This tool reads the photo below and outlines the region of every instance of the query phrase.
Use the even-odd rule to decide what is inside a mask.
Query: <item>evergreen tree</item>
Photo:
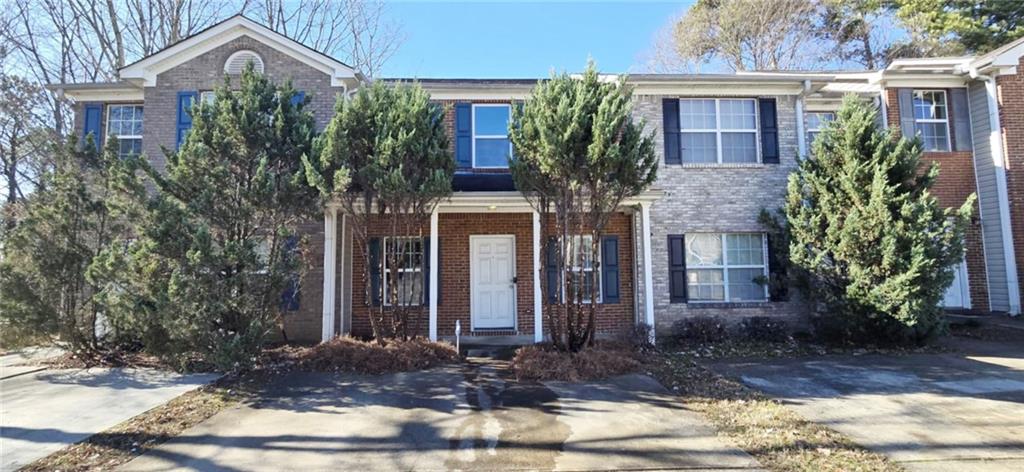
[[[193,126],[177,153],[167,152],[167,167],[163,174],[148,165],[144,166],[156,189],[147,213],[136,228],[138,239],[123,262],[112,256],[108,265],[136,275],[121,302],[122,312],[151,350],[185,362],[197,356],[226,370],[249,362],[279,325],[285,297],[295,296],[296,278],[301,275],[295,227],[312,216],[316,197],[304,183],[301,159],[313,150],[314,118],[303,102],[293,102],[296,92],[289,82],[279,87],[254,70],[250,63],[241,74],[238,90],[233,90],[229,79],[217,90],[214,104],[195,103],[191,108]]]
[[[390,270],[375,292],[367,269],[362,275],[366,298],[389,302],[376,304],[370,317],[374,336],[380,341],[395,337],[407,338],[418,330],[412,323],[423,319],[425,286],[407,279],[404,285],[398,269],[411,264],[426,267],[423,262],[428,255],[425,250],[418,256],[414,255],[416,243],[398,244],[394,242],[423,237],[423,230],[437,204],[451,193],[451,181],[455,167],[444,126],[444,109],[430,102],[429,94],[418,85],[389,86],[379,82],[362,88],[350,99],[338,102],[334,116],[318,143],[317,159],[304,159],[309,184],[319,190],[324,204],[339,203],[352,223],[355,247],[368,249],[371,236],[382,238],[387,246],[377,268]],[[364,266],[369,269],[375,260],[369,250],[363,250]]]
[[[807,292],[817,308],[824,335],[846,341],[924,342],[942,329],[940,301],[953,278],[953,268],[963,257],[963,237],[974,203],[973,195],[960,209],[942,209],[929,191],[939,172],[936,164],[922,165],[920,140],[895,137],[896,129],[886,133],[876,125],[876,109],[848,95],[833,122],[814,140],[812,158],[800,161],[798,171],[790,176],[785,210],[790,234],[790,256],[793,267],[806,272]]]
[[[26,201],[24,217],[6,236],[0,248],[0,327],[5,342],[27,342],[51,339],[72,352],[87,357],[99,356],[115,342],[102,295],[107,282],[97,268],[102,253],[112,248],[120,248],[130,231],[126,223],[132,215],[132,206],[118,196],[123,186],[135,180],[118,159],[116,139],[110,138],[103,152],[99,153],[90,135],[82,145],[76,137],[71,137],[66,146],[54,151],[54,167],[41,176],[40,184]]]
[[[602,80],[594,64],[590,62],[582,77],[576,78],[564,73],[539,83],[521,109],[516,109],[509,127],[514,153],[510,168],[517,187],[541,216],[545,253],[553,255],[559,280],[564,281],[564,295],[544,293],[549,333],[557,348],[577,351],[593,343],[595,331],[595,310],[599,288],[594,274],[600,273],[598,252],[601,238],[611,217],[625,199],[639,194],[655,182],[657,163],[652,135],[643,133],[644,123],[632,120],[632,92],[623,79],[613,82]],[[585,236],[589,236],[590,244],[583,244]]]

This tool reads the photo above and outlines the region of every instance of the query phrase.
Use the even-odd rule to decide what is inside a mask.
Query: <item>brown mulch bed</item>
[[[23,467],[22,471],[49,471],[54,470],[67,471],[110,470],[133,459],[230,406],[240,404],[253,398],[253,394],[272,372],[261,371],[242,375],[226,376],[211,384],[188,392],[168,402],[125,421],[109,429],[91,436],[85,440],[63,449]]]
[[[517,380],[542,381],[551,380],[576,381],[601,379],[638,371],[643,367],[643,354],[628,344],[613,342],[598,342],[595,346],[587,348],[575,353],[559,351],[549,344],[529,345],[517,349],[511,363]]]
[[[383,345],[375,341],[364,341],[349,337],[338,337],[328,342],[309,347],[283,346],[267,351],[267,361],[273,364],[286,365],[299,370],[323,372],[347,372],[363,374],[379,374],[420,370],[458,362],[461,358],[453,345],[442,342],[432,342],[423,338],[414,338],[406,341],[396,340],[385,341]]]
[[[722,435],[753,456],[765,467],[774,471],[899,471],[904,470],[883,455],[866,450],[834,430],[806,420],[774,399],[711,371],[688,354],[664,353],[653,357],[647,365],[647,371],[680,397],[687,408],[702,413]]]

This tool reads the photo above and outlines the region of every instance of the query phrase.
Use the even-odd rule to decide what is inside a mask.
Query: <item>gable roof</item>
[[[195,57],[242,36],[249,36],[330,76],[332,86],[351,86],[366,80],[363,75],[350,66],[258,23],[240,14],[237,14],[163,49],[119,69],[118,73],[122,80],[133,81],[141,81],[143,86],[151,86],[155,85],[157,75]]]

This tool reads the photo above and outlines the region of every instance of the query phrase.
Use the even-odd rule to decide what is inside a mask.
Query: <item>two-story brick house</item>
[[[1020,295],[1011,240],[1021,249],[1024,219],[1024,172],[1013,181],[1012,162],[1024,167],[1024,80],[1004,63],[1023,54],[1019,44],[980,58],[957,58],[957,63],[898,61],[885,70],[860,73],[758,73],[719,75],[631,75],[636,114],[655,135],[660,161],[655,187],[621,206],[600,246],[600,263],[589,268],[599,292],[598,329],[607,335],[644,322],[663,334],[671,324],[685,317],[711,315],[734,321],[752,315],[781,317],[800,324],[806,309],[796,294],[788,300],[772,300],[760,280],[771,271],[767,237],[758,219],[760,211],[781,207],[787,179],[823,122],[830,119],[843,93],[858,93],[879,105],[886,124],[923,135],[930,159],[940,160],[943,172],[936,190],[942,204],[956,205],[977,190],[981,212],[968,237],[968,257],[946,302],[959,310],[1019,312]],[[386,253],[399,247],[414,254],[400,270],[402,297],[411,296],[424,305],[419,332],[432,338],[452,337],[458,321],[464,336],[500,336],[509,341],[528,342],[543,340],[541,284],[557,289],[544,275],[548,260],[542,249],[539,218],[514,186],[507,167],[511,149],[506,130],[513,103],[528,98],[536,80],[434,79],[418,81],[444,109],[456,169],[452,197],[441,203],[419,235],[394,241],[372,235],[368,247],[354,247],[351,222],[334,204],[324,210],[324,220],[303,225],[312,259],[295,303],[284,316],[291,339],[324,340],[339,333],[369,334],[369,310],[390,300],[368,299],[361,283],[384,284]],[[118,83],[53,85],[75,102],[75,130],[100,136],[119,136],[123,152],[143,153],[162,167],[162,147],[173,150],[190,129],[188,107],[250,61],[275,81],[291,80],[307,99],[320,130],[328,123],[335,103],[366,82],[357,70],[238,15],[120,70]],[[986,102],[987,73],[1003,93],[994,104]],[[998,109],[1002,132],[992,133],[990,109]],[[1002,168],[1004,185],[985,187]],[[1006,199],[1007,189],[1017,189],[1018,200]],[[985,143],[1006,145],[998,153]],[[370,267],[365,267],[363,253],[369,253]]]

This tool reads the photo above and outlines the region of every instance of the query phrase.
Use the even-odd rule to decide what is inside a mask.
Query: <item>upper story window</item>
[[[833,121],[835,118],[835,114],[831,112],[808,112],[805,117],[806,129],[806,141],[809,147],[813,143],[827,123]]]
[[[253,51],[249,50],[239,50],[229,56],[224,65],[224,73],[229,74],[236,75],[241,73],[248,62],[253,62],[255,71],[262,74],[264,71],[264,64],[261,57]]]
[[[119,143],[118,156],[123,157],[141,154],[143,127],[143,105],[109,105],[107,117],[107,136],[116,137]]]
[[[766,260],[766,241],[762,233],[697,233],[685,235],[687,292],[691,301],[762,301],[767,299],[767,286],[760,282],[768,275]]]
[[[511,112],[511,106],[507,104],[474,104],[472,108],[472,124],[473,168],[507,168],[509,159],[512,154],[511,142],[508,136],[508,124]]]
[[[913,93],[914,131],[921,136],[924,151],[944,152],[951,150],[947,101],[945,90],[915,90]]]
[[[756,99],[681,99],[679,108],[680,112],[680,127],[681,155],[683,163],[758,163],[759,158]]]

